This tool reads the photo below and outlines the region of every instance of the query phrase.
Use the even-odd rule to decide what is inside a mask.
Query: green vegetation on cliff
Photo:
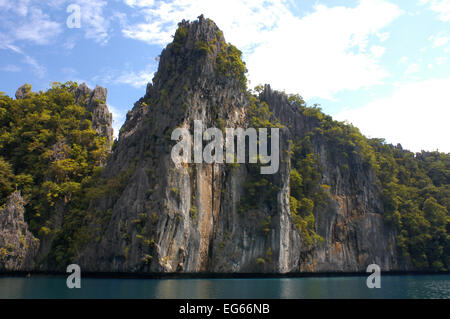
[[[398,232],[398,245],[402,252],[409,257],[415,266],[421,269],[448,270],[450,266],[450,237],[449,233],[450,225],[450,154],[431,152],[412,153],[404,150],[399,146],[386,145],[382,140],[374,139],[369,141],[376,152],[376,169],[378,180],[382,187],[382,196],[386,220],[394,225]]]
[[[235,47],[231,44],[227,44],[223,43],[223,48],[218,55],[216,59],[216,66],[217,72],[219,76],[232,77],[237,79],[242,90],[246,90],[247,86],[247,79],[245,75],[247,71],[246,67],[245,62],[242,61],[242,52]]]
[[[304,126],[297,135],[292,133],[296,127],[287,127],[293,139],[279,145],[289,145],[290,164],[289,179],[289,200],[291,217],[307,247],[311,247],[323,241],[317,233],[317,214],[328,207],[329,196],[338,196],[338,190],[350,197],[360,195],[363,187],[369,187],[375,198],[381,198],[379,209],[386,222],[396,230],[398,250],[419,269],[450,270],[450,256],[450,155],[437,152],[412,153],[396,146],[386,144],[384,140],[366,138],[352,125],[336,121],[324,114],[318,106],[308,107],[300,95],[290,95],[287,102],[299,109],[292,113]],[[47,92],[33,93],[28,85],[23,98],[16,100],[0,93],[0,206],[4,205],[8,195],[17,189],[21,191],[26,201],[26,219],[33,234],[41,239],[49,239],[47,263],[57,269],[75,259],[88,243],[99,242],[112,216],[115,201],[122,193],[136,169],[139,158],[114,176],[105,177],[99,174],[108,154],[107,139],[92,129],[91,116],[85,107],[75,103],[76,83],[69,82],[64,84],[55,83]],[[156,77],[167,79],[155,101],[146,100],[141,106],[151,105],[153,109],[158,105],[170,107],[169,103],[174,84],[187,69],[195,79],[197,70],[178,56],[186,54],[196,61],[211,62],[218,84],[228,83],[234,96],[246,92],[246,67],[237,48],[225,42],[219,30],[209,42],[197,41],[190,43],[191,53],[186,52],[191,36],[187,25],[180,25],[169,48],[173,49],[171,55],[162,56],[165,66]],[[260,212],[261,233],[267,237],[272,230],[272,218],[280,207],[278,196],[283,182],[279,175],[261,175],[258,164],[246,164],[245,169],[246,177],[239,207],[240,214]],[[248,93],[247,113],[249,126],[255,128],[281,127],[269,104]],[[154,239],[140,233],[148,216],[142,213],[131,223],[139,232],[136,236],[147,246],[154,245]],[[219,116],[220,105],[212,105],[210,111],[220,128],[224,128],[227,122]],[[192,206],[188,212],[196,226],[202,214],[200,207]],[[256,260],[257,264],[271,263],[273,250],[269,250]],[[339,189],[338,185],[324,185],[324,178],[335,184],[337,180],[346,180],[346,190]],[[124,253],[126,259],[130,250],[128,232],[121,236],[127,243]],[[360,185],[357,175],[364,175],[364,180],[375,185]],[[171,188],[171,197],[180,198],[179,188]],[[142,259],[148,264],[153,257],[146,252]],[[191,92],[197,88],[185,85],[184,92]],[[191,107],[181,99],[183,108]],[[91,205],[101,201],[109,205]],[[164,133],[166,137],[171,137],[168,128]],[[331,176],[324,176],[325,168]],[[215,94],[213,90],[204,95]]]
[[[70,203],[80,200],[85,193],[85,187],[91,178],[100,168],[100,164],[104,163],[108,152],[106,137],[100,136],[92,127],[90,120],[91,116],[85,107],[76,104],[74,91],[79,85],[70,81],[64,84],[54,83],[47,92],[32,93],[30,85],[25,98],[16,100],[4,95],[0,95],[0,205],[4,203],[7,195],[14,189],[20,190],[27,203],[26,210],[26,219],[34,235],[41,238],[50,235],[68,234],[79,231],[81,221],[85,216],[85,212],[74,209],[68,209]],[[57,211],[64,216],[64,224],[56,219]]]
[[[239,211],[242,212],[258,209],[262,203],[270,209],[268,210],[275,210],[277,207],[277,194],[280,189],[275,180],[273,175],[262,175],[260,172],[260,163],[254,164],[247,164],[247,178],[244,187],[244,193],[240,203]],[[248,111],[249,119],[249,127],[254,128],[273,128],[281,126],[270,111],[267,103],[259,101],[258,98],[248,93],[249,103]],[[268,137],[270,140],[270,133]]]
[[[306,107],[304,101],[298,96],[290,96],[289,101],[300,108],[304,116],[314,123],[314,127],[303,141],[303,143],[321,138],[326,141],[327,152],[331,155],[331,159],[339,168],[342,173],[350,173],[355,169],[360,158],[364,168],[374,170],[380,191],[384,208],[384,219],[397,229],[397,243],[403,255],[410,258],[414,266],[420,269],[439,270],[448,270],[450,266],[450,214],[450,154],[435,152],[428,152],[414,153],[404,150],[399,146],[388,145],[383,139],[369,139],[363,136],[358,129],[351,125],[333,120],[330,116],[324,115],[318,107]],[[309,183],[317,188],[318,181],[321,177],[319,168],[308,170],[318,163],[310,149],[309,154],[303,156],[303,162],[296,166],[294,161],[293,169],[291,173],[291,192],[296,193],[297,184],[305,183],[304,173],[299,175],[297,169],[309,171]],[[320,202],[320,193],[311,201]],[[303,207],[310,208],[312,203],[305,203]],[[295,200],[291,207],[296,205]]]
[[[318,157],[313,151],[309,135],[301,140],[291,144],[292,149],[291,160],[290,183],[290,211],[294,222],[301,233],[306,245],[312,245],[323,240],[315,231],[315,217],[313,213],[315,207],[317,209],[323,208],[326,194],[322,184],[320,186],[321,176],[321,169]]]

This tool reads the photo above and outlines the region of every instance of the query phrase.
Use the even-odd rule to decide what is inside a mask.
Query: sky
[[[194,20],[201,14],[213,20],[224,33],[226,40],[240,48],[248,68],[249,88],[268,82],[276,90],[301,94],[310,105],[319,104],[325,113],[332,115],[334,119],[351,123],[356,126],[368,137],[385,138],[388,143],[401,144],[405,149],[450,152],[450,0],[263,0],[200,0],[196,1],[178,0],[166,1],[148,0],[0,0],[0,91],[13,97],[16,89],[25,83],[31,83],[34,91],[45,90],[54,82],[76,81],[80,84],[85,82],[92,88],[100,84],[108,89],[108,105],[113,114],[115,134],[119,131],[127,112],[144,93],[147,83],[151,82],[158,65],[157,59],[162,49],[171,41],[177,25],[182,19]],[[80,13],[78,25],[77,14],[77,7]]]

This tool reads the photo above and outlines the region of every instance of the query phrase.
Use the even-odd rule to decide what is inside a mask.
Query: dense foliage
[[[450,223],[450,154],[435,152],[428,152],[414,153],[404,150],[399,146],[385,145],[383,141],[374,139],[370,142],[376,152],[377,164],[377,175],[382,188],[382,194],[386,220],[394,225],[398,231],[398,243],[399,247],[405,255],[410,257],[415,266],[424,269],[446,270],[450,268],[450,237],[449,233]]]
[[[318,209],[324,206],[325,201],[327,185],[321,185],[321,167],[317,155],[314,153],[311,145],[310,136],[306,136],[305,138],[297,141],[291,145],[292,149],[291,160],[290,183],[290,210],[295,224],[299,230],[306,245],[312,245],[323,240],[315,231],[315,217],[313,213],[314,208]]]
[[[279,191],[279,187],[275,181],[273,175],[262,175],[260,172],[260,163],[259,162],[255,164],[247,164],[247,177],[244,186],[244,192],[240,202],[239,212],[243,213],[260,208],[260,205],[264,204],[270,210],[275,210],[277,207],[277,194]],[[249,127],[254,128],[271,128],[280,127],[280,124],[276,120],[270,111],[267,103],[259,101],[256,96],[249,94]],[[270,133],[268,137],[270,141]]]
[[[332,120],[330,116],[324,115],[317,106],[307,108],[301,96],[296,95],[289,98],[290,102],[300,108],[302,112],[315,126],[302,142],[300,149],[303,150],[302,162],[298,162],[294,154],[293,167],[291,174],[291,195],[296,199],[290,203],[294,212],[297,205],[305,210],[310,210],[313,205],[309,201],[298,205],[297,190],[307,180],[310,186],[301,190],[304,194],[306,189],[315,190],[309,198],[315,203],[321,203],[321,193],[317,186],[320,179],[320,171],[312,151],[308,145],[310,140],[319,138],[325,142],[332,161],[340,168],[341,172],[351,172],[357,165],[360,158],[364,168],[375,172],[383,203],[385,220],[397,229],[397,243],[404,256],[409,257],[413,265],[421,269],[448,270],[450,266],[450,237],[449,233],[450,223],[450,154],[430,152],[413,153],[402,149],[401,145],[395,146],[388,144],[382,139],[368,139],[362,135],[358,129],[349,124]]]
[[[227,44],[223,43],[223,48],[218,55],[216,59],[216,70],[220,76],[231,77],[235,78],[238,80],[241,90],[245,91],[247,87],[247,79],[245,75],[247,71],[246,67],[245,62],[242,61],[242,52],[231,44]]]
[[[75,103],[74,91],[78,85],[71,81],[64,84],[56,83],[46,92],[33,93],[29,85],[26,98],[16,100],[4,95],[0,95],[0,205],[5,203],[6,198],[12,190],[19,189],[27,202],[26,218],[33,233],[41,238],[51,235],[56,236],[72,227],[72,232],[76,231],[84,213],[73,209],[67,210],[68,204],[82,199],[87,184],[105,160],[108,152],[106,138],[101,136],[92,128],[91,121],[92,116],[86,108]],[[63,224],[54,218],[58,210],[65,215]],[[78,218],[76,225],[73,223]]]

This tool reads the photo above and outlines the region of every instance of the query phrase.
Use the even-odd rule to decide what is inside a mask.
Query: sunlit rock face
[[[319,157],[322,170],[320,183],[328,186],[326,199],[322,205],[314,208],[315,230],[321,241],[307,242],[295,223],[290,210],[291,141],[304,137],[318,126],[316,122],[305,117],[298,107],[289,102],[285,94],[273,90],[267,85],[252,99],[243,87],[239,73],[224,74],[221,65],[223,56],[232,52],[221,32],[211,20],[200,17],[196,22],[181,21],[173,42],[161,53],[159,68],[152,83],[147,86],[146,95],[134,104],[121,130],[118,142],[106,165],[102,176],[114,186],[110,193],[90,204],[89,213],[107,217],[103,226],[94,223],[88,227],[92,238],[78,254],[75,261],[86,271],[123,272],[247,273],[252,272],[280,273],[299,272],[348,272],[365,271],[368,264],[377,263],[383,271],[407,269],[408,265],[397,254],[394,231],[383,222],[383,207],[373,171],[365,166],[360,155],[352,155],[352,168],[345,171],[334,161],[327,141],[323,138],[315,138],[311,142],[314,153]],[[272,115],[270,120],[279,123],[281,136],[280,145],[280,167],[277,173],[270,177],[270,182],[277,191],[270,201],[262,193],[253,195],[255,206],[241,209],[250,172],[248,165],[206,164],[191,164],[175,165],[171,159],[171,132],[178,127],[192,128],[194,120],[201,120],[205,127],[247,128],[250,124],[250,105],[266,103]],[[90,101],[100,99],[107,93],[99,88],[91,92],[80,87],[80,96],[90,95]]]
[[[107,139],[107,146],[111,147],[113,139],[112,116],[106,104],[107,96],[107,89],[97,85],[93,91],[84,83],[75,89],[75,101],[76,103],[85,107],[91,115],[92,126],[101,136],[105,136]]]

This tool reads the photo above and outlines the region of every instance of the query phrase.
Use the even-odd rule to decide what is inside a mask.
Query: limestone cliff
[[[64,84],[54,83],[48,91],[32,92],[29,83],[22,86],[16,91],[16,100],[1,94],[0,123],[0,209],[4,203],[6,207],[0,211],[0,270],[50,270],[48,259],[63,259],[60,252],[70,248],[65,241],[71,241],[72,235],[68,232],[77,232],[79,226],[74,220],[75,205],[80,205],[84,198],[81,188],[92,175],[94,170],[100,170],[111,150],[113,134],[112,123],[112,116],[106,104],[107,90],[98,86],[92,91],[84,83],[80,86],[72,81]]]
[[[39,245],[39,240],[34,237],[28,229],[28,226],[24,220],[24,208],[25,202],[19,192],[13,192],[8,198],[5,208],[0,210],[0,271],[4,270],[9,271],[28,271],[34,269],[34,257],[36,256]]]
[[[109,110],[106,104],[107,94],[107,89],[99,86],[96,86],[94,90],[92,90],[84,83],[75,89],[75,102],[80,105],[83,105],[91,114],[92,125],[93,129],[97,131],[101,136],[106,136],[108,143],[106,144],[110,147],[112,144],[113,138],[112,119],[112,115]]]
[[[307,241],[293,219],[290,209],[290,174],[292,162],[291,141],[302,138],[317,127],[317,123],[306,116],[282,94],[266,86],[258,97],[251,97],[246,91],[241,65],[235,63],[236,48],[226,43],[222,33],[213,22],[200,16],[196,22],[181,21],[173,42],[161,54],[159,68],[144,97],[139,100],[128,114],[117,144],[103,172],[103,177],[113,185],[119,185],[114,191],[92,202],[88,210],[93,214],[111,216],[103,226],[93,223],[88,227],[92,238],[74,260],[86,271],[139,272],[277,272],[364,271],[369,263],[378,263],[384,271],[408,269],[408,264],[397,252],[395,239],[397,233],[384,222],[382,205],[373,170],[365,165],[362,157],[357,154],[351,155],[352,172],[344,171],[340,162],[333,159],[330,142],[319,136],[311,140],[313,151],[320,159],[321,171],[320,184],[327,185],[327,193],[323,204],[314,208],[314,230],[322,240]],[[250,165],[200,164],[174,165],[170,156],[174,142],[169,139],[172,131],[179,126],[191,129],[195,120],[201,120],[205,127],[248,127],[251,120],[251,105],[267,105],[271,113],[270,120],[278,123],[281,128],[281,156],[279,172],[267,179],[276,191],[271,201],[260,192],[253,196],[254,206],[241,210],[251,172]],[[224,63],[231,63],[231,69],[223,68]]]

